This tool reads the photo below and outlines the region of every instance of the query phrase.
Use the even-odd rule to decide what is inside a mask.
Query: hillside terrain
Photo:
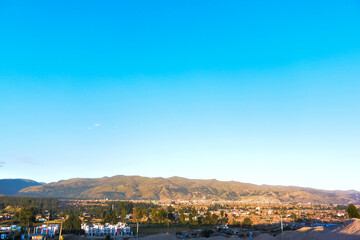
[[[319,226],[320,227],[305,227],[300,229],[296,231],[287,231],[277,236],[277,239],[286,240],[302,240],[306,239],[327,240],[360,240],[360,219],[351,219],[344,223],[337,226],[327,228]]]
[[[360,203],[360,193],[355,191],[327,191],[308,188],[294,187],[259,185],[231,181],[205,180],[188,179],[179,177],[163,178],[153,178],[137,176],[126,176],[121,175],[117,176],[100,178],[76,178],[37,186],[33,186],[20,190],[18,196],[58,197],[91,199],[96,198],[144,200],[234,200],[250,201],[287,202],[338,203],[336,204]]]
[[[4,195],[9,196],[17,195],[19,191],[25,188],[32,186],[38,186],[42,184],[35,181],[26,179],[0,179],[0,196]]]

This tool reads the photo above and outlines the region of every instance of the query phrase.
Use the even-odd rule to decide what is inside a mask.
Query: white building
[[[38,227],[36,227],[36,234],[45,235],[51,237],[55,236],[59,231],[59,225],[57,224],[52,224],[48,226],[47,225],[43,225]]]
[[[87,236],[104,236],[108,235],[115,236],[121,236],[132,235],[132,233],[130,229],[125,223],[119,222],[119,223],[115,225],[108,224],[102,225],[104,224],[94,224],[92,225],[82,224],[81,227],[85,232],[86,237]]]

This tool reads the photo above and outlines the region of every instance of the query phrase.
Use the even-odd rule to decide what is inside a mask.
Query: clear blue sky
[[[98,177],[118,175],[169,176],[180,176],[192,178],[211,178],[265,184],[295,185],[331,189],[359,189],[360,148],[360,1],[107,1],[0,1],[0,178],[27,178],[47,182],[76,177]]]

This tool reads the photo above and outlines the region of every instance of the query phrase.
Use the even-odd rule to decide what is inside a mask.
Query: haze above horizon
[[[360,1],[329,1],[325,3],[309,1],[258,1],[250,2],[226,1],[189,1],[173,2],[151,1],[6,1],[0,3],[0,178],[26,178],[44,182],[80,177],[98,177],[120,175],[136,175],[152,177],[165,177],[178,176],[195,179],[213,179],[272,185],[288,185],[333,190],[360,189],[358,182],[360,164],[359,160],[360,112]]]

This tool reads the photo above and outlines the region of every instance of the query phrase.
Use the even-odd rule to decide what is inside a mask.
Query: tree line
[[[52,220],[53,219],[66,218],[63,229],[71,231],[80,229],[81,222],[91,222],[91,219],[101,219],[103,223],[109,223],[114,224],[120,221],[125,222],[145,222],[157,224],[178,223],[192,225],[208,225],[227,224],[229,219],[223,210],[220,210],[219,214],[212,213],[211,210],[216,209],[220,209],[220,207],[215,205],[206,211],[187,206],[181,206],[176,209],[172,206],[162,207],[153,203],[139,202],[139,203],[127,201],[115,201],[98,204],[89,204],[79,206],[75,204],[71,204],[52,198],[5,197],[0,197],[0,212],[4,212],[7,206],[13,207],[14,215],[13,223],[25,226],[32,226],[35,222],[37,213]],[[359,210],[351,203],[347,208],[347,212],[350,218],[360,218]],[[252,225],[251,219],[247,218],[240,223],[236,223],[245,226]],[[199,210],[203,213],[199,215]],[[88,219],[84,216],[90,216]]]

